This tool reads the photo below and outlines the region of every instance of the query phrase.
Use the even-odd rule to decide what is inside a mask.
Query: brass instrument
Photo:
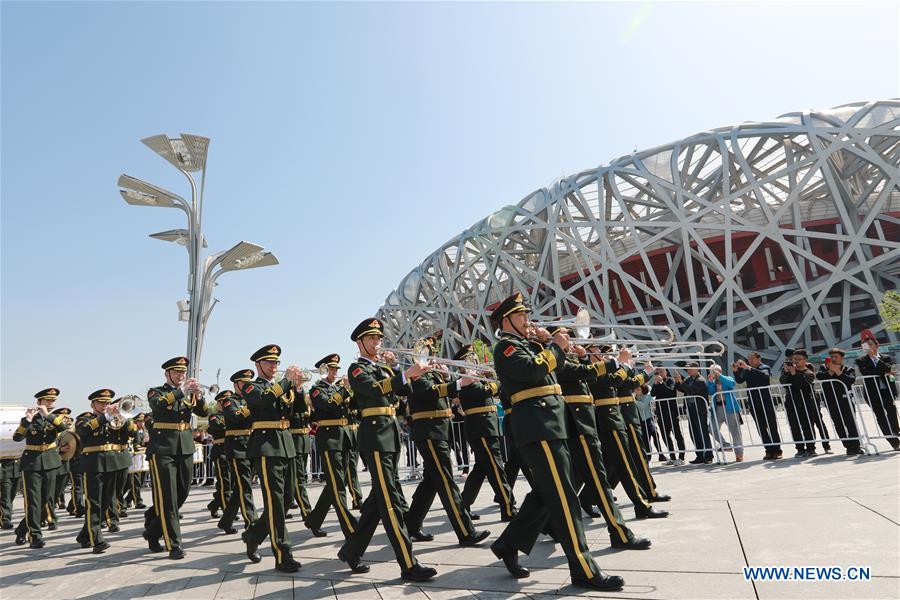
[[[132,395],[128,395],[121,398],[116,405],[110,405],[105,412],[109,426],[113,429],[121,429],[126,423],[130,419],[138,414],[137,401],[140,400],[137,396]]]
[[[58,449],[61,460],[65,461],[70,460],[80,454],[83,446],[80,438],[74,431],[64,431],[59,436],[57,441],[58,445]]]

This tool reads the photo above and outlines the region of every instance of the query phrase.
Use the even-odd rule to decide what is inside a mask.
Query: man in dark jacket
[[[814,425],[818,425],[824,440],[828,437],[819,409],[813,386],[815,372],[808,362],[808,354],[804,349],[791,350],[784,366],[784,371],[779,380],[781,384],[788,385],[785,407],[797,451],[796,457],[800,458],[816,456]],[[822,442],[826,453],[830,453],[830,443]]]
[[[683,465],[685,454],[685,444],[680,424],[677,400],[677,390],[675,381],[669,374],[667,369],[657,367],[650,393],[657,402],[656,414],[661,426],[664,439],[670,454],[670,460],[668,464]],[[675,452],[676,444],[679,451],[677,458]]]
[[[762,363],[761,356],[758,352],[749,352],[748,361],[738,360],[733,366],[736,383],[745,383],[750,395],[750,404],[754,420],[765,447],[765,453],[764,460],[774,460],[782,458],[783,454],[780,445],[780,436],[778,430],[774,402],[770,392],[771,380],[771,371],[769,366]]]
[[[688,377],[684,379],[677,371],[674,376],[677,389],[684,394],[689,418],[689,429],[696,451],[696,458],[689,464],[708,464],[713,461],[713,457],[709,426],[708,411],[708,388],[707,383],[700,375],[699,364],[695,362],[689,362],[686,369]]]
[[[865,453],[861,448],[859,435],[855,420],[855,410],[849,398],[849,393],[856,378],[854,370],[844,364],[844,351],[839,348],[832,348],[829,353],[829,357],[816,374],[816,378],[821,381],[828,409],[839,437],[846,450],[846,455],[861,455]]]
[[[863,348],[867,355],[857,359],[857,366],[864,380],[866,398],[874,413],[880,429],[895,451],[900,451],[900,429],[895,401],[898,395],[896,382],[891,374],[893,362],[890,356],[879,354],[878,349],[879,345],[873,334],[867,330],[863,332]]]

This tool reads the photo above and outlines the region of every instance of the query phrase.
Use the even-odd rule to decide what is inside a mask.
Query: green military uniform
[[[625,366],[628,377],[617,386],[617,398],[630,440],[629,450],[633,458],[633,462],[637,467],[635,475],[645,498],[651,502],[670,500],[668,496],[662,495],[657,492],[655,482],[650,472],[646,456],[642,448],[640,430],[643,425],[635,402],[634,391],[649,381],[651,376],[643,371],[638,373],[632,366]]]
[[[269,536],[278,570],[290,572],[296,571],[300,565],[293,559],[290,539],[285,523],[285,483],[289,483],[296,453],[290,428],[294,385],[286,379],[276,382],[270,382],[260,376],[255,381],[243,383],[240,388],[242,397],[246,400],[253,423],[247,456],[255,460],[262,486],[264,507],[262,515],[242,535],[242,539],[247,545],[247,553],[255,562],[259,558],[255,548]],[[259,350],[250,357],[253,362],[279,360],[281,349],[278,345],[270,345]]]
[[[347,450],[345,458],[346,486],[350,496],[352,509],[357,510],[361,509],[363,497],[358,474],[359,453],[358,440],[358,432],[360,420],[360,413],[353,400],[345,405],[347,413],[346,417],[348,421],[347,431],[349,439],[349,449]]]
[[[63,459],[61,454],[61,465],[56,477],[56,485],[51,505],[59,509],[66,509],[65,492],[66,486],[72,478],[71,473],[70,459]],[[70,408],[61,408],[53,411],[54,415],[63,414],[67,430],[74,429],[74,422],[69,420],[71,413]]]
[[[55,492],[56,478],[61,465],[57,444],[58,435],[67,428],[62,414],[53,415],[48,413],[46,417],[37,411],[30,420],[23,417],[13,436],[14,441],[25,440],[26,444],[20,460],[20,467],[24,500],[25,516],[16,528],[16,544],[23,544],[27,537],[32,548],[44,547],[41,530],[41,522],[45,517],[44,513],[52,502],[52,497]],[[59,393],[57,388],[49,388],[35,394],[39,402],[56,399]]]
[[[213,443],[210,455],[210,459],[215,471],[215,490],[212,500],[207,506],[213,518],[217,518],[219,509],[225,508],[232,491],[232,477],[225,451],[226,424],[223,413],[211,414],[208,420],[207,432],[213,437]],[[232,395],[231,390],[225,390],[216,395],[216,400],[220,401]]]
[[[476,532],[470,514],[463,505],[458,487],[454,479],[451,458],[451,443],[450,420],[453,415],[448,400],[459,393],[458,382],[446,382],[439,372],[433,371],[425,374],[411,382],[411,392],[407,398],[411,419],[410,436],[423,460],[424,476],[414,492],[406,520],[407,529],[414,535],[420,532],[425,517],[437,493],[460,544],[473,545],[486,537],[486,532]]]
[[[114,494],[115,473],[118,468],[118,460],[115,454],[115,432],[110,426],[105,413],[88,412],[79,416],[76,421],[76,431],[83,445],[79,460],[78,468],[81,474],[85,505],[84,525],[76,538],[83,548],[93,548],[93,552],[98,554],[103,552],[110,546],[103,538],[101,530],[101,520],[112,503]],[[114,392],[108,388],[94,391],[89,397],[89,401],[107,404],[113,400]]]
[[[566,404],[555,374],[557,368],[566,362],[563,348],[551,343],[548,347],[503,330],[493,352],[497,375],[513,406],[515,414],[513,425],[515,442],[533,478],[533,489],[526,497],[516,517],[492,546],[495,555],[503,559],[511,573],[518,578],[524,574],[515,559],[515,551],[530,552],[548,516],[567,558],[573,584],[603,589],[620,589],[623,584],[622,578],[606,576],[595,563],[585,540],[579,500],[572,479],[572,460],[567,443],[569,436],[566,418]],[[502,328],[512,314],[529,311],[523,303],[521,294],[515,294],[502,302],[491,315],[492,322]]]
[[[310,398],[313,408],[313,419],[318,425],[315,438],[316,450],[322,460],[325,485],[315,506],[304,524],[317,536],[322,537],[321,527],[330,508],[334,507],[343,535],[347,539],[356,532],[358,525],[357,519],[350,512],[347,506],[345,497],[346,475],[345,460],[349,455],[351,441],[349,431],[348,415],[351,395],[348,389],[336,382],[330,382],[323,378],[315,382],[310,391]],[[340,357],[335,353],[322,359],[315,364],[316,368],[324,367],[339,368]]]
[[[495,382],[484,383],[477,381],[460,389],[458,396],[460,404],[465,414],[465,429],[467,440],[473,449],[475,464],[468,476],[461,495],[463,506],[468,510],[477,497],[485,477],[493,489],[495,499],[499,504],[502,521],[510,521],[515,515],[515,500],[505,474],[500,447],[500,431],[496,405],[494,399],[499,391],[499,384]],[[472,345],[466,345],[454,356],[454,360],[465,360],[472,354]]]
[[[378,523],[382,523],[401,569],[401,578],[420,581],[434,577],[436,570],[424,567],[416,561],[404,520],[403,511],[407,505],[398,477],[398,462],[401,445],[399,424],[395,416],[399,400],[396,394],[407,395],[410,390],[402,373],[395,374],[390,368],[377,364],[366,358],[361,358],[349,366],[349,380],[355,401],[360,410],[361,421],[358,433],[359,450],[372,479],[371,491],[363,504],[356,532],[346,542],[337,555],[357,572],[369,570],[359,562],[370,542]],[[351,340],[363,344],[370,344],[373,336],[383,336],[383,324],[375,318],[361,322],[351,334]],[[374,346],[368,354],[374,354]]]
[[[619,365],[613,360],[591,362],[587,359],[580,360],[569,358],[557,370],[557,375],[566,404],[567,424],[569,431],[568,444],[575,471],[576,489],[582,481],[590,491],[590,497],[595,498],[606,523],[612,546],[642,550],[650,546],[649,540],[637,538],[627,526],[616,504],[606,475],[597,427],[593,396],[590,391],[589,382],[616,370]]]
[[[20,474],[19,465],[19,458],[11,456],[0,456],[0,528],[5,529],[13,529],[12,514],[13,501],[18,488]]]
[[[126,500],[126,506],[133,506],[138,509],[146,508],[143,502],[142,495],[142,489],[145,483],[146,475],[146,471],[137,471],[128,473],[128,481],[125,500]],[[142,454],[146,454],[147,430],[138,426],[134,437],[131,441],[131,452],[132,456]],[[142,412],[136,416],[134,420],[136,426],[144,422],[145,417]]]
[[[153,506],[145,512],[145,527],[143,535],[152,552],[162,551],[159,541],[162,537],[171,559],[183,559],[184,553],[181,547],[181,536],[179,510],[189,495],[193,469],[194,444],[191,425],[191,415],[207,416],[207,409],[200,396],[186,396],[183,390],[168,383],[148,390],[148,402],[152,411],[152,428],[149,436],[148,451],[153,494]],[[186,371],[189,363],[187,357],[176,357],[161,364],[163,370]]]
[[[233,528],[233,523],[239,509],[246,529],[257,519],[253,500],[252,487],[253,466],[247,455],[252,423],[250,416],[250,409],[239,393],[235,393],[223,400],[222,409],[226,424],[225,453],[231,467],[232,479],[232,491],[217,527],[229,533],[237,533]],[[254,371],[246,368],[231,375],[231,382],[240,385],[252,381],[255,375]]]
[[[630,448],[630,440],[617,398],[617,388],[629,377],[626,368],[621,367],[612,373],[607,373],[589,384],[589,388],[594,400],[595,413],[604,464],[610,489],[614,489],[620,482],[628,497],[633,503],[636,515],[640,518],[666,516],[663,512],[658,513],[652,508],[641,490],[636,476],[637,466],[634,462]],[[586,487],[581,496],[582,503],[594,505],[600,504],[600,499],[590,487]],[[601,347],[600,351],[612,351],[611,347]]]
[[[105,514],[105,520],[109,532],[116,532],[120,530],[118,524],[120,517],[126,516],[125,509],[124,495],[128,478],[128,471],[131,466],[131,444],[137,432],[137,428],[132,419],[127,419],[120,428],[113,428],[110,437],[110,443],[115,446],[112,452],[116,465],[113,484],[114,490],[113,499],[109,508]],[[113,404],[119,403],[117,399]]]
[[[296,504],[300,511],[303,519],[307,519],[312,509],[306,487],[308,479],[308,466],[312,442],[309,434],[310,416],[310,410],[307,396],[305,390],[299,388],[292,391],[293,397],[292,404],[293,408],[289,417],[291,434],[293,438],[296,455],[289,471],[291,485],[286,487],[285,505]]]
[[[67,509],[70,515],[80,518],[85,517],[86,503],[84,492],[84,479],[82,476],[83,471],[80,466],[80,454],[76,453],[69,461],[69,465],[71,484],[71,494]],[[77,416],[73,425],[73,430],[78,419],[92,416],[93,414],[90,410]]]

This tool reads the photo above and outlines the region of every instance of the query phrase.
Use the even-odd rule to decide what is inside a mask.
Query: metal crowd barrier
[[[852,387],[853,394],[860,419],[869,432],[867,436],[870,441],[875,439],[886,440],[898,437],[897,424],[897,410],[896,403],[900,398],[900,391],[896,380],[876,375],[858,376]],[[874,444],[870,444],[876,454],[880,452]]]
[[[708,453],[713,453],[714,449],[711,438],[711,429],[709,424],[708,403],[705,397],[680,395],[672,398],[653,398],[651,402],[651,412],[653,424],[665,444],[666,448],[659,447],[655,453],[648,445],[649,454],[673,455],[680,456],[684,454],[692,453],[699,457]],[[681,422],[687,422],[684,427]],[[686,456],[683,460],[688,461]]]
[[[863,451],[878,452],[869,441],[867,424],[861,419],[853,391],[839,380],[816,380],[808,397],[794,393],[790,385],[777,384],[761,387],[717,391],[710,399],[710,425],[716,445],[718,462],[727,463],[726,450],[734,451],[736,457],[747,448],[773,446],[794,446],[799,451],[809,451],[819,444],[825,447],[834,442],[848,443],[856,441]],[[739,412],[727,411],[727,395],[732,395],[739,407]],[[831,402],[824,386],[833,386],[836,400]],[[767,430],[774,434],[767,442],[763,440],[761,430]],[[730,442],[723,436],[722,425],[727,425]],[[831,429],[826,422],[822,408],[831,419]]]

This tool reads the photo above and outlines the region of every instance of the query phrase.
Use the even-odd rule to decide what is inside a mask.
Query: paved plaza
[[[293,576],[276,573],[270,547],[262,545],[263,563],[249,564],[238,535],[223,535],[205,509],[213,488],[195,488],[184,509],[183,530],[187,557],[179,562],[149,553],[140,535],[143,521],[136,510],[123,520],[121,532],[106,536],[113,548],[97,557],[74,542],[81,521],[62,515],[59,531],[47,533],[43,551],[14,546],[11,530],[0,534],[0,594],[4,599],[115,598],[243,599],[248,598],[332,598],[449,600],[458,598],[547,600],[566,596],[655,599],[698,598],[900,598],[900,452],[886,452],[877,456],[854,458],[839,455],[764,463],[750,452],[748,462],[700,467],[654,467],[659,488],[675,498],[664,506],[673,514],[666,520],[634,521],[630,504],[620,503],[634,532],[654,540],[650,551],[612,551],[602,519],[585,521],[589,541],[601,568],[626,578],[625,590],[610,595],[572,588],[565,559],[560,549],[543,536],[522,564],[532,569],[531,578],[514,581],[487,548],[503,528],[486,484],[475,507],[482,517],[475,525],[493,532],[483,547],[462,549],[437,502],[423,528],[436,535],[434,542],[414,544],[417,559],[438,569],[439,577],[427,584],[404,584],[399,578],[399,570],[380,528],[365,559],[373,565],[368,575],[353,575],[336,557],[342,536],[332,513],[326,523],[328,538],[313,538],[296,515],[289,523],[296,557],[304,566]],[[748,566],[870,566],[870,582],[745,582],[741,567]],[[514,489],[520,502],[528,486],[521,477]],[[309,489],[314,503],[322,488],[318,483]],[[407,499],[412,496],[414,481],[404,486]],[[364,472],[363,491],[369,490]]]

